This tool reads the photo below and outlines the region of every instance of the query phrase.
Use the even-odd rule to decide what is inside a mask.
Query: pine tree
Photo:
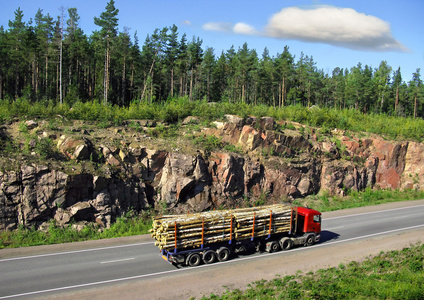
[[[258,68],[258,76],[257,80],[259,100],[264,104],[276,106],[274,93],[273,90],[273,79],[274,77],[273,62],[269,54],[269,50],[265,46],[262,56],[262,58],[259,63]],[[273,102],[269,101],[273,98]]]
[[[194,36],[192,41],[188,46],[188,59],[190,74],[190,82],[189,97],[189,101],[192,101],[194,96],[193,95],[195,92],[197,85],[197,70],[201,62],[202,62],[203,50],[200,45],[204,42],[199,38],[197,38],[197,40]]]
[[[94,20],[95,25],[100,26],[101,30],[100,32],[101,36],[105,41],[105,56],[104,79],[104,105],[108,104],[108,94],[110,82],[110,74],[111,52],[111,46],[117,34],[118,19],[117,16],[120,10],[115,8],[115,0],[110,0],[106,6],[106,11],[101,13],[100,17],[95,17]]]
[[[226,53],[227,75],[227,88],[224,93],[225,96],[231,104],[231,102],[236,102],[236,92],[238,84],[235,74],[236,72],[236,53],[233,45]]]
[[[395,114],[399,113],[398,112],[399,98],[400,92],[399,94],[399,89],[402,83],[402,77],[400,67],[399,67],[397,71],[394,72],[393,77],[393,82],[392,86],[395,90],[395,94],[394,109]]]
[[[277,57],[275,61],[276,79],[278,82],[278,106],[281,107],[285,106],[286,96],[289,84],[289,79],[293,76],[294,72],[294,68],[293,61],[294,63],[294,58],[289,51],[289,47],[285,46],[282,54],[277,55]]]
[[[223,51],[220,56],[216,62],[214,66],[212,75],[213,79],[212,98],[217,101],[221,100],[222,102],[224,95],[224,94],[227,88],[227,68],[226,57]]]
[[[134,36],[134,41],[131,47],[130,52],[130,74],[131,72],[130,78],[129,97],[131,101],[136,100],[137,96],[136,90],[137,92],[137,86],[141,86],[141,54],[139,45],[139,41],[137,33],[137,31],[135,31]]]
[[[413,73],[413,77],[409,84],[410,90],[410,98],[413,102],[413,118],[417,118],[417,115],[419,107],[418,107],[420,103],[418,102],[422,102],[423,94],[423,86],[422,81],[420,77],[420,68],[419,68]]]
[[[212,80],[213,71],[215,64],[215,60],[214,49],[210,47],[207,47],[203,57],[203,60],[201,66],[203,78],[202,78],[204,89],[203,95],[204,94],[205,95],[208,102],[211,100],[212,88]]]
[[[90,97],[89,93],[90,79],[89,80],[90,72],[90,46],[88,42],[87,37],[79,26],[79,22],[80,18],[76,8],[68,8],[68,18],[66,22],[67,26],[65,30],[66,34],[64,41],[64,47],[65,53],[64,55],[67,61],[67,85],[66,94],[68,95],[68,99],[75,99],[82,98],[86,99]]]
[[[179,83],[180,87],[179,92],[179,96],[181,97],[185,96],[187,92],[186,86],[186,79],[188,64],[188,50],[187,52],[188,47],[187,43],[186,34],[183,34],[178,45],[178,53],[177,62],[176,60],[177,71],[179,75]]]
[[[380,102],[380,112],[384,112],[385,96],[386,94],[389,86],[390,76],[391,71],[392,73],[392,69],[389,65],[388,67],[387,61],[382,61],[379,66],[379,68],[375,71],[374,78],[373,78],[375,82],[377,92],[377,96]]]
[[[175,64],[179,54],[178,39],[178,27],[174,24],[173,26],[169,28],[170,32],[167,36],[167,42],[165,51],[166,59],[166,63],[169,70],[170,82],[170,96],[174,98],[174,76]]]
[[[0,99],[4,99],[4,91],[3,87],[4,83],[5,71],[7,68],[7,54],[6,35],[3,26],[0,26]]]
[[[23,84],[21,78],[21,74],[25,74],[23,66],[26,60],[25,53],[25,46],[24,44],[26,35],[26,31],[27,27],[23,19],[24,13],[19,7],[15,12],[15,19],[9,22],[8,42],[9,56],[11,67],[10,72],[14,73],[14,84],[13,93],[15,99],[22,94]]]
[[[345,83],[344,70],[339,68],[340,67],[337,67],[333,70],[331,79],[329,82],[330,87],[332,96],[334,100],[333,103],[334,108],[337,108],[341,110],[345,105],[344,97],[345,91]]]

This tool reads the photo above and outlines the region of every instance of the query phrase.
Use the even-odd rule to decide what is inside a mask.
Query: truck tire
[[[286,251],[292,249],[294,243],[293,243],[292,239],[288,238],[289,237],[285,237],[280,239],[280,245],[282,250]]]
[[[188,255],[186,259],[186,265],[192,267],[200,265],[201,261],[201,259],[200,254],[196,253],[192,253]]]
[[[314,244],[315,240],[315,239],[314,235],[308,235],[305,242],[305,246],[312,246]]]
[[[280,250],[280,246],[278,242],[276,241],[269,241],[271,242],[267,243],[267,252],[271,253],[276,252]]]
[[[205,264],[209,264],[214,263],[216,259],[216,255],[215,251],[211,250],[208,250],[203,253],[203,258],[202,256],[203,261]]]
[[[229,259],[230,255],[230,251],[229,249],[225,247],[222,247],[218,249],[217,252],[216,251],[218,261],[222,262],[223,261],[227,261]]]

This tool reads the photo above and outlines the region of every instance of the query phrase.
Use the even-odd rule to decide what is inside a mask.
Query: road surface
[[[259,279],[272,279],[278,274],[282,276],[295,273],[299,270],[304,272],[364,258],[369,255],[374,255],[383,250],[398,249],[424,240],[424,200],[420,200],[326,213],[323,214],[322,235],[321,242],[311,247],[301,247],[285,252],[253,254],[236,257],[227,262],[190,268],[177,268],[169,264],[159,256],[159,252],[149,235],[127,238],[47,246],[0,250],[0,299],[50,298],[73,299],[89,298],[94,299],[169,299],[178,297],[184,299],[217,293],[229,288],[244,288],[246,284]]]

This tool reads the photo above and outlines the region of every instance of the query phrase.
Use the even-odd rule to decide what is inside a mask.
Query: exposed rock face
[[[266,198],[269,202],[301,197],[326,191],[330,193],[343,195],[348,189],[361,190],[367,187],[396,188],[421,188],[424,183],[424,144],[412,142],[389,142],[379,138],[356,139],[341,135],[338,145],[330,141],[317,141],[315,134],[293,129],[273,130],[282,124],[276,124],[272,118],[242,118],[228,114],[226,122],[215,122],[216,127],[203,130],[202,134],[219,136],[222,141],[240,147],[246,154],[218,152],[191,155],[145,148],[139,143],[124,144],[118,148],[102,145],[95,146],[85,137],[77,140],[63,135],[57,142],[58,150],[70,159],[87,160],[100,152],[106,171],[104,177],[87,173],[69,174],[43,166],[35,165],[24,165],[19,170],[0,173],[0,229],[13,229],[20,225],[29,226],[39,226],[53,219],[59,225],[83,222],[92,222],[106,228],[119,216],[131,209],[138,211],[152,207],[165,208],[174,213],[185,213],[246,204],[246,199]],[[187,119],[187,123],[196,122],[196,119]]]
[[[106,227],[117,216],[131,208],[139,211],[148,205],[144,184],[139,181],[127,182],[115,179],[94,177],[90,174],[69,175],[40,166],[24,166],[19,172],[0,173],[0,229],[14,229],[20,224],[27,226],[39,225],[54,218],[60,226],[75,221],[85,220],[94,222],[99,216]],[[97,191],[101,187],[106,187],[101,191]]]

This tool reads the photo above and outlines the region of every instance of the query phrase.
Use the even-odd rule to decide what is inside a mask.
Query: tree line
[[[23,12],[19,7],[15,12],[14,20],[10,20],[7,30],[0,26],[0,99],[12,101],[22,97],[35,101],[50,101],[72,104],[78,101],[98,100],[108,105],[126,106],[135,102],[163,102],[176,97],[213,102],[226,101],[231,103],[262,104],[277,107],[291,105],[316,106],[340,109],[352,108],[364,113],[373,112],[412,117],[424,117],[424,88],[418,68],[408,83],[403,80],[400,68],[393,70],[385,60],[376,68],[360,63],[350,69],[336,68],[329,74],[317,68],[312,56],[306,55],[302,52],[298,58],[291,54],[287,45],[273,57],[265,46],[261,56],[245,43],[236,50],[234,46],[216,56],[212,47],[203,47],[203,40],[198,37],[187,38],[185,34],[180,35],[176,25],[155,30],[145,38],[144,44],[140,45],[137,32],[131,37],[128,29],[118,30],[119,10],[115,6],[114,0],[110,0],[101,14],[93,20],[99,29],[87,36],[79,25],[79,16],[76,8],[69,8],[65,18],[65,10],[61,7],[61,14],[55,19],[39,9],[34,18],[27,22],[23,21]]]

